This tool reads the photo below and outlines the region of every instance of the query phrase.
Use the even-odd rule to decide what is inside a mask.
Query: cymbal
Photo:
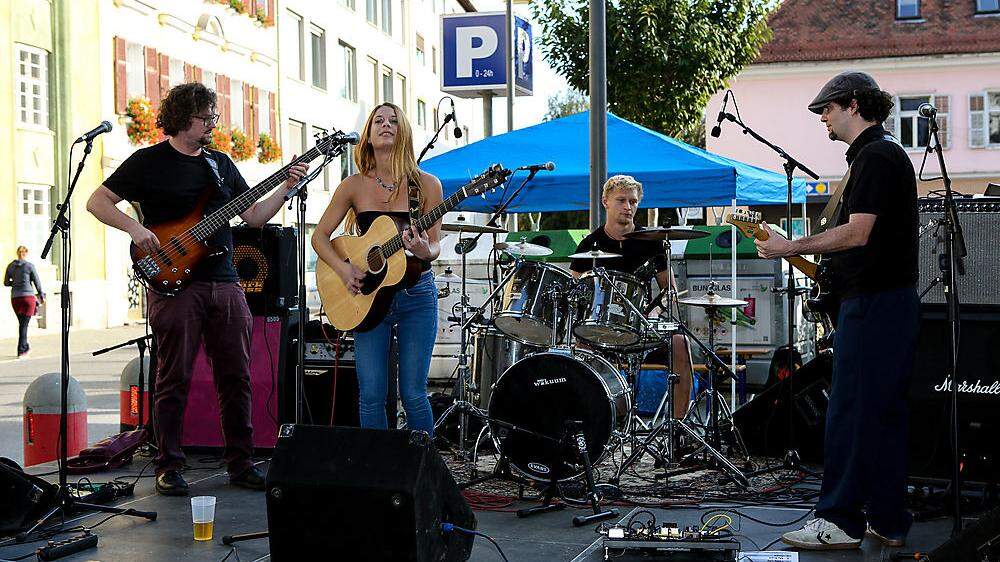
[[[709,236],[709,232],[686,227],[650,227],[624,234],[626,239],[632,239],[654,241],[661,241],[665,239],[672,240],[691,240]]]
[[[443,223],[441,227],[441,231],[452,232],[475,233],[491,233],[498,234],[507,233],[508,231],[504,228],[486,225],[480,225],[468,223]]]
[[[509,253],[528,256],[546,256],[552,254],[553,250],[544,246],[523,242],[500,242],[494,245],[495,250],[505,251]]]
[[[462,277],[449,272],[446,272],[435,277],[434,280],[436,283],[455,284],[461,284],[462,280]],[[466,278],[466,284],[472,285],[485,284],[489,282],[485,280]]]
[[[707,308],[714,307],[726,308],[746,306],[748,303],[747,301],[725,297],[712,292],[700,296],[681,298],[676,301],[680,304],[703,307]]]
[[[621,257],[620,254],[613,253],[600,250],[589,251],[581,252],[569,255],[568,257],[572,259],[600,259]]]

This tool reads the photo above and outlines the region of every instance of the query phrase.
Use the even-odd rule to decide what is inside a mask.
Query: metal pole
[[[592,231],[604,223],[604,211],[600,201],[603,184],[607,176],[607,133],[606,128],[607,124],[606,27],[606,0],[589,0],[590,29],[589,40],[590,80],[589,84],[590,96],[590,226]]]
[[[506,85],[507,99],[507,132],[513,131],[514,127],[513,122],[513,112],[515,92],[514,86],[515,80],[514,74],[516,67],[515,54],[516,48],[516,39],[514,33],[513,0],[506,0],[506,9],[507,49],[506,53],[507,69],[507,81]]]
[[[491,137],[493,134],[493,92],[483,92],[483,125],[484,137]]]
[[[736,243],[738,232],[735,225],[731,225],[731,241],[732,239],[730,260],[731,272],[731,299],[738,299],[737,292],[737,243]],[[732,373],[736,373],[737,364],[737,325],[736,321],[737,317],[736,307],[730,308],[731,324],[731,350],[730,361]],[[735,378],[731,378],[731,407],[736,410],[737,404],[737,382]],[[735,198],[732,201],[731,212],[735,212],[737,202]]]

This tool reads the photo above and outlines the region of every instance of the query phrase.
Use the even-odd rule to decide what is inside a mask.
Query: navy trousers
[[[913,366],[919,318],[919,300],[914,286],[853,297],[842,302],[835,335],[832,386],[826,421],[823,483],[815,515],[834,523],[855,539],[863,537],[867,521],[882,534],[889,536],[905,536],[913,520],[905,508],[907,466],[908,415],[906,397]]]

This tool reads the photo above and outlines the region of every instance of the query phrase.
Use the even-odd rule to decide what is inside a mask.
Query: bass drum
[[[567,422],[579,421],[588,446],[588,454],[593,465],[597,466],[607,453],[613,432],[621,428],[631,408],[631,400],[626,381],[617,368],[601,357],[588,351],[578,349],[572,354],[567,350],[552,350],[527,357],[512,365],[494,385],[489,407],[491,431],[498,450],[507,457],[512,468],[529,479],[540,481],[561,481],[575,478],[584,473],[583,464],[568,445],[560,445],[552,440],[565,441]],[[507,424],[536,433],[520,431]]]

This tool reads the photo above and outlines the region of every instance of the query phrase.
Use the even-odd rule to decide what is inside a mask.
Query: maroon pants
[[[231,475],[239,474],[251,466],[252,440],[251,411],[251,389],[249,372],[252,319],[242,288],[236,282],[195,282],[177,296],[165,297],[149,292],[149,321],[158,346],[154,412],[158,454],[155,460],[157,475],[183,467],[185,456],[180,446],[183,423],[195,358],[202,341],[212,369],[221,412],[221,423],[225,446],[223,458]]]

